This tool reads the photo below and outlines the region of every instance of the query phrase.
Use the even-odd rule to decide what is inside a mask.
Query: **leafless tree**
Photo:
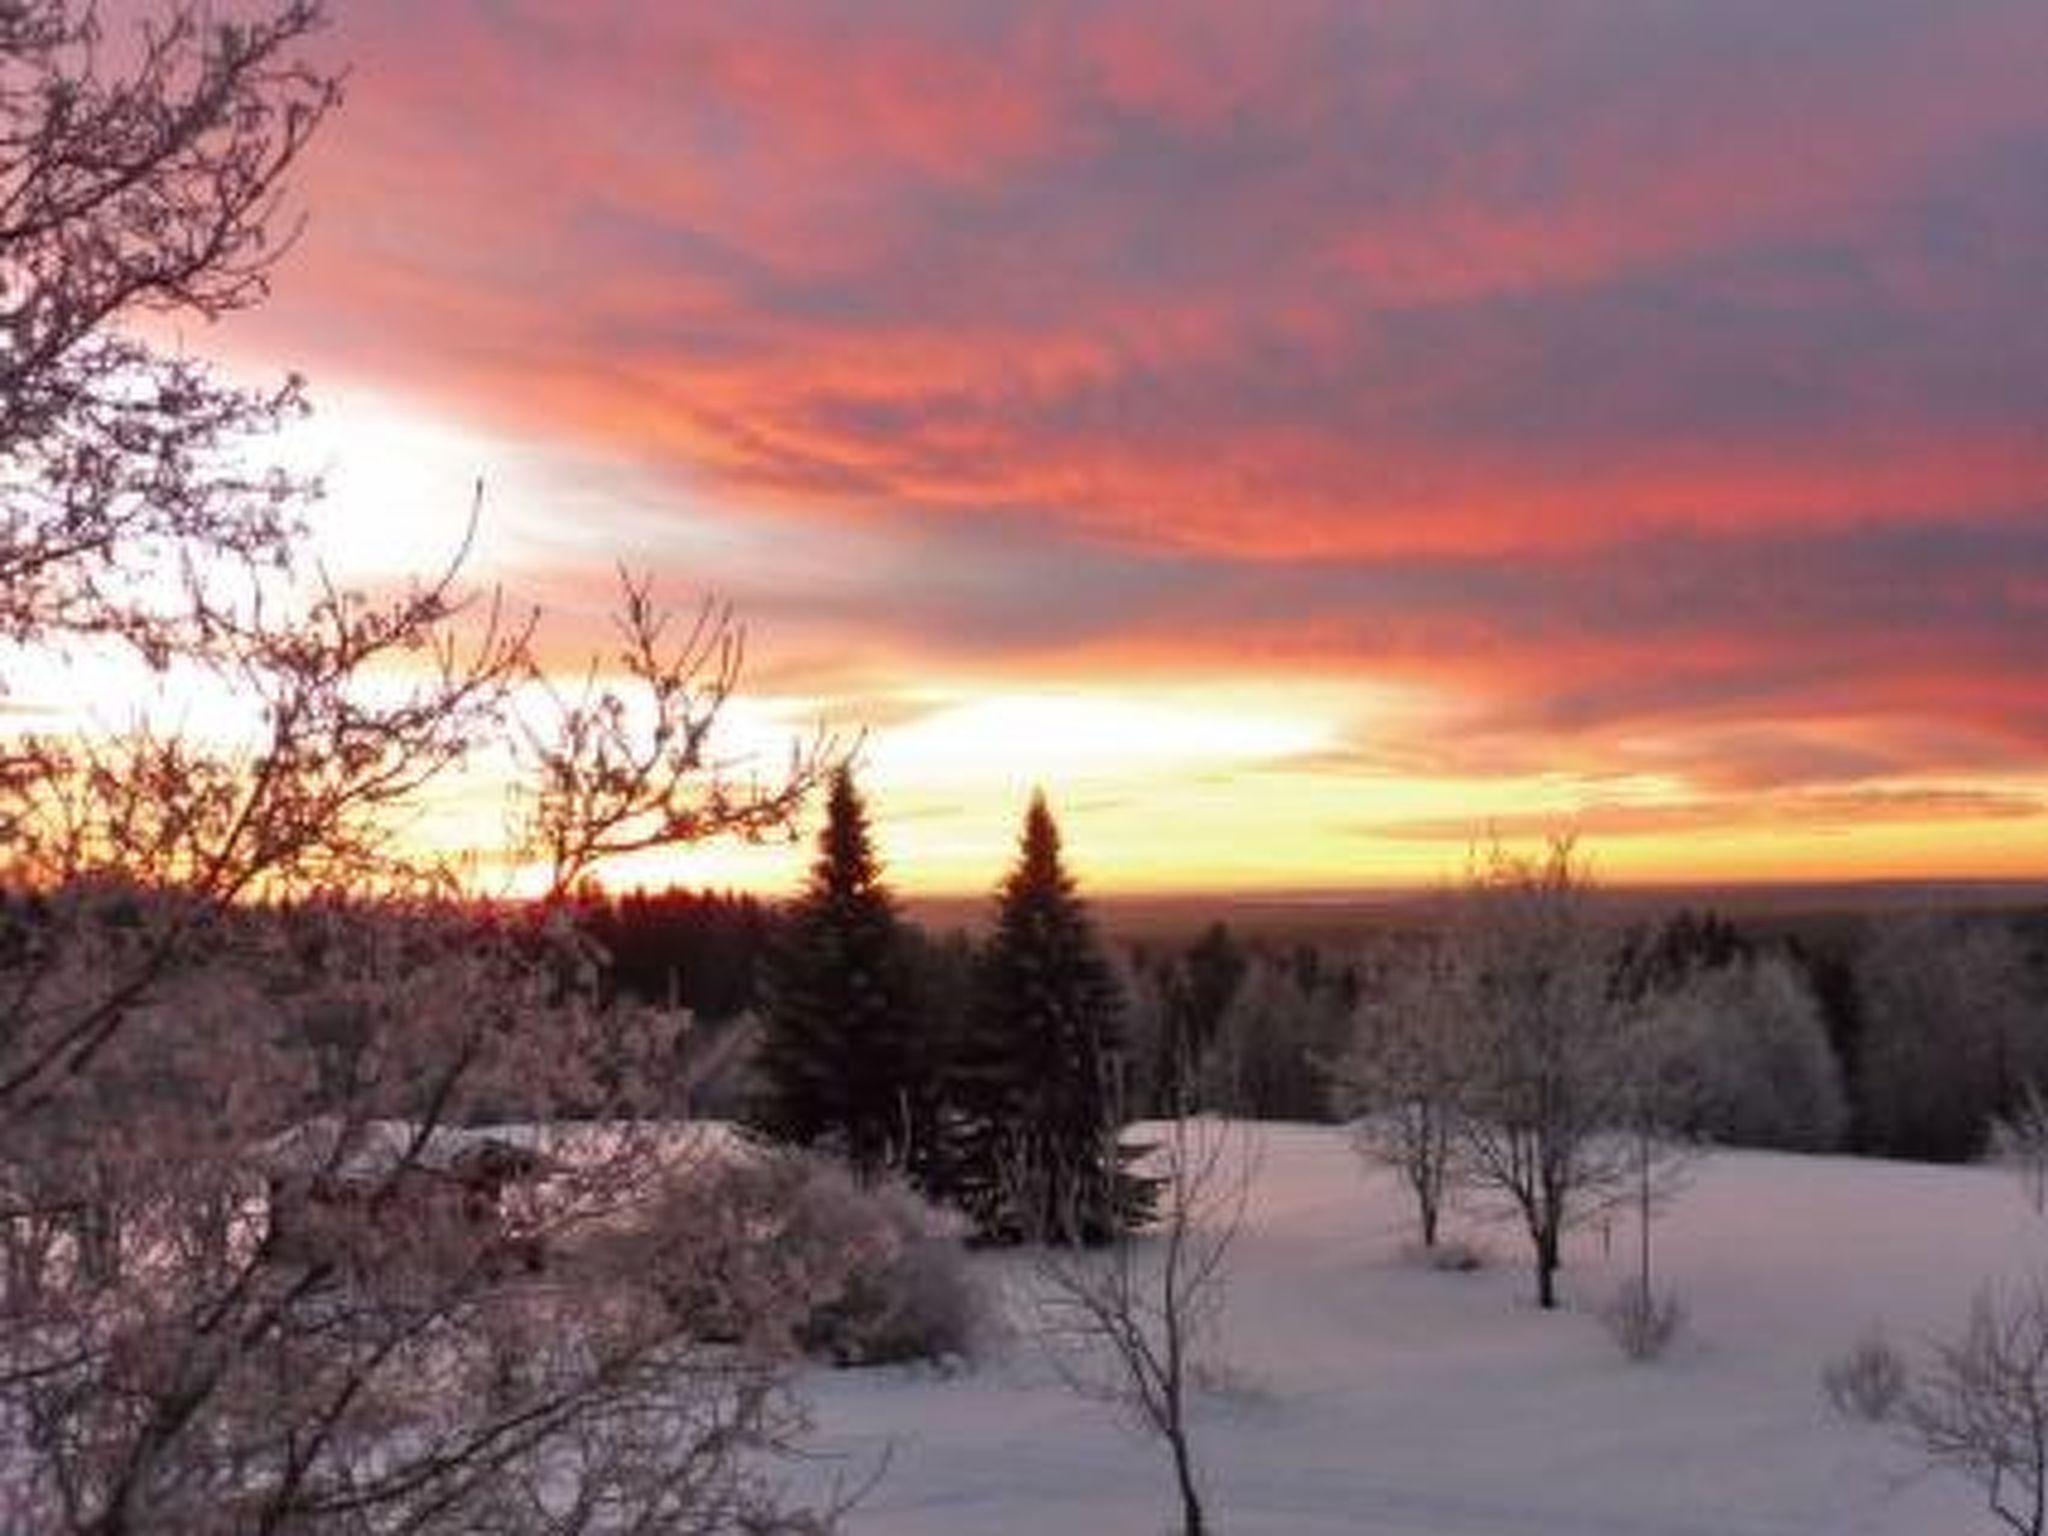
[[[304,44],[321,22],[314,0],[281,0],[237,20],[198,0],[172,0],[117,29],[79,0],[15,0],[0,10],[0,636],[40,640],[53,629],[106,636],[161,663],[211,639],[212,583],[222,571],[285,561],[303,488],[282,475],[240,463],[237,445],[301,409],[295,380],[268,394],[229,389],[198,363],[158,353],[123,325],[144,313],[210,320],[258,301],[296,228],[280,209],[285,173],[340,94],[337,78],[308,61]]]
[[[1229,1256],[1241,1229],[1256,1161],[1248,1130],[1241,1124],[1191,1114],[1184,1109],[1153,1128],[1158,1138],[1145,1164],[1159,1191],[1153,1230],[1144,1234],[1120,1227],[1099,1250],[1038,1240],[1030,1273],[1039,1328],[1064,1379],[1074,1390],[1120,1409],[1139,1433],[1162,1442],[1171,1459],[1184,1536],[1201,1536],[1210,1529],[1189,1412],[1211,1354],[1227,1284]],[[1120,1118],[1102,1132],[1112,1154],[1124,1134]]]
[[[1449,936],[1468,975],[1459,988],[1465,999],[1458,1029],[1467,1082],[1457,1153],[1470,1184],[1497,1197],[1523,1223],[1533,1250],[1539,1306],[1554,1308],[1564,1232],[1624,1197],[1639,1179],[1646,1142],[1631,1131],[1640,1124],[1643,1037],[1634,1008],[1613,987],[1615,935],[1592,908],[1590,881],[1570,840],[1558,840],[1537,860],[1514,857],[1496,845],[1486,852],[1461,895]]]
[[[284,0],[233,20],[217,7],[176,0],[109,27],[92,7],[61,0],[29,0],[0,9],[0,638],[0,691],[13,691],[26,658],[57,669],[81,656],[134,656],[189,689],[232,694],[244,705],[245,743],[233,752],[147,715],[122,730],[14,732],[0,748],[0,876],[41,889],[80,879],[175,887],[197,898],[125,956],[125,982],[66,1014],[17,1005],[0,1023],[0,1106],[44,1098],[58,1076],[82,1069],[192,940],[211,905],[362,881],[388,849],[393,813],[471,750],[521,668],[527,631],[486,607],[461,644],[454,628],[467,603],[452,570],[385,601],[293,580],[301,505],[314,488],[251,462],[252,441],[298,413],[297,383],[264,395],[226,386],[199,362],[154,351],[132,329],[142,315],[209,320],[260,300],[293,228],[280,207],[285,173],[339,94],[338,82],[305,56],[321,15],[309,0]],[[396,699],[363,686],[378,672],[412,678]]]
[[[751,1297],[744,1327],[710,1339],[662,1300],[673,1288],[599,1239],[646,1220],[680,1150],[649,1126],[676,1021],[602,1002],[564,902],[519,909],[456,896],[454,869],[407,839],[425,793],[511,739],[528,835],[507,856],[537,860],[555,897],[626,850],[785,826],[830,751],[815,742],[763,782],[711,754],[713,726],[738,677],[738,632],[716,607],[676,646],[645,581],[625,583],[622,667],[570,695],[538,687],[532,617],[464,589],[459,561],[392,596],[337,587],[302,557],[298,511],[313,488],[252,464],[252,438],[297,413],[298,385],[251,395],[138,340],[130,323],[147,314],[209,319],[259,300],[293,227],[280,206],[285,174],[339,91],[305,48],[321,17],[311,0],[254,0],[243,16],[198,0],[168,0],[118,28],[71,0],[0,2],[0,644],[0,688],[86,657],[125,656],[173,693],[202,685],[239,706],[239,725],[204,738],[143,706],[131,728],[9,733],[0,751],[0,1457],[9,1470],[0,1526],[55,1531],[793,1530],[764,1463],[801,1427],[773,1348],[790,1295]],[[453,1170],[484,1122],[501,1122],[523,1175],[474,1183]],[[678,1262],[717,1264],[709,1243],[671,1245]]]
[[[1991,1138],[1991,1156],[2015,1172],[2037,1214],[2048,1214],[2048,1100],[2036,1084],[2027,1083],[2013,1112],[1993,1122]]]
[[[1634,1165],[1628,1203],[1632,1206],[1636,1232],[1636,1271],[1602,1309],[1602,1319],[1627,1357],[1642,1362],[1661,1356],[1684,1323],[1685,1309],[1677,1293],[1657,1289],[1653,1267],[1653,1223],[1660,1210],[1670,1202],[1679,1187],[1683,1156],[1681,1146],[1669,1138],[1666,1129],[1669,1123],[1652,1090],[1640,1091],[1628,1133]]]
[[[1462,1170],[1457,1155],[1467,1089],[1472,1076],[1463,1030],[1470,1008],[1470,973],[1450,944],[1432,941],[1417,952],[1398,956],[1378,992],[1362,1002],[1355,1017],[1352,1045],[1331,1071],[1344,1109],[1359,1116],[1350,1127],[1354,1146],[1367,1161],[1392,1169],[1407,1186],[1415,1202],[1420,1237],[1425,1249],[1437,1246],[1443,1213]]]
[[[741,676],[746,640],[729,607],[708,601],[673,635],[672,616],[656,602],[651,582],[621,570],[622,603],[616,619],[619,683],[592,669],[575,696],[565,695],[534,675],[548,707],[520,724],[529,765],[525,845],[543,861],[551,894],[565,894],[582,875],[603,862],[651,849],[724,837],[751,839],[788,834],[805,796],[818,784],[829,742],[794,743],[784,772],[765,780],[713,755],[714,729]]]

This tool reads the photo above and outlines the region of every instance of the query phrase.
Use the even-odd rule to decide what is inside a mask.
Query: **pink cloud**
[[[302,188],[315,220],[275,302],[237,340],[322,375],[391,385],[517,436],[601,447],[748,526],[854,553],[845,587],[793,591],[765,563],[732,572],[740,591],[811,642],[857,632],[864,655],[1024,669],[1243,667],[1414,678],[1469,700],[1498,759],[1594,762],[1667,728],[1689,731],[1688,773],[1797,777],[1799,752],[1735,751],[1738,735],[1827,719],[1830,749],[1885,738],[1885,762],[1958,767],[2048,755],[2048,698],[2037,681],[2048,549],[2010,535],[2048,515],[2048,322],[2037,271],[2048,237],[2048,19],[2036,0],[1717,0],[1707,3],[1284,0],[1273,7],[1109,0],[1014,8],[951,0],[771,0],[741,7],[360,2],[340,11],[333,47],[355,61],[350,103],[309,159]]]

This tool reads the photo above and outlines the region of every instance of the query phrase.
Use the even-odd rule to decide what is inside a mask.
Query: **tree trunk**
[[[1560,1237],[1554,1227],[1544,1227],[1535,1236],[1538,1303],[1541,1310],[1555,1310],[1558,1305],[1556,1286],[1556,1275],[1560,1265]]]
[[[1174,1458],[1175,1472],[1182,1505],[1183,1536],[1206,1536],[1207,1528],[1203,1506],[1195,1484],[1192,1465],[1184,1431],[1176,1429],[1168,1436]]]
[[[1639,1208],[1638,1213],[1639,1235],[1639,1282],[1641,1295],[1647,1308],[1652,1291],[1651,1246],[1651,1225],[1653,1198],[1651,1174],[1651,1145],[1647,1130],[1639,1136]]]

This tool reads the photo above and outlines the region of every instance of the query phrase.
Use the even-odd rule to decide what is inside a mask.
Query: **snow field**
[[[1226,1536],[1360,1532],[1383,1536],[1962,1536],[1993,1529],[1972,1484],[1932,1472],[1885,1430],[1837,1419],[1820,1394],[1820,1368],[1875,1323],[1911,1354],[1928,1334],[1959,1328],[1977,1286],[2048,1270],[2048,1231],[2008,1173],[1730,1151],[1705,1158],[1654,1230],[1658,1283],[1681,1291],[1690,1316],[1671,1354],[1649,1365],[1627,1362],[1593,1314],[1634,1263],[1632,1217],[1578,1231],[1569,1244],[1563,1313],[1538,1312],[1517,1230],[1458,1212],[1449,1231],[1484,1243],[1492,1263],[1474,1274],[1429,1272],[1403,1253],[1412,1236],[1406,1196],[1391,1174],[1366,1171],[1336,1127],[1261,1126],[1262,1149],[1231,1276],[1220,1343],[1225,1385],[1200,1398],[1196,1434],[1215,1525]],[[856,1536],[1151,1536],[1174,1527],[1165,1451],[1125,1431],[1113,1409],[1070,1394],[1028,1336],[1005,1339],[970,1373],[814,1371],[807,1380],[830,1473],[856,1484],[886,1455],[884,1473],[848,1522]],[[972,1258],[1014,1312],[1028,1261],[1000,1252]]]

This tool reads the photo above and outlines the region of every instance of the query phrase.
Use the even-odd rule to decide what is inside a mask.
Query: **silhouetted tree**
[[[1017,863],[999,887],[997,924],[980,960],[973,1006],[955,1070],[957,1198],[986,1238],[1007,1242],[1040,1233],[1055,1241],[1098,1243],[1149,1215],[1154,1187],[1126,1167],[1136,1152],[1102,1136],[1108,1106],[1117,1101],[1123,1065],[1124,998],[1061,856],[1059,832],[1041,794],[1036,794],[1026,815]]]
[[[764,1028],[756,1064],[762,1092],[750,1120],[779,1140],[837,1150],[863,1179],[895,1165],[920,1181],[929,1175],[934,1137],[936,1067],[927,1041],[904,929],[876,857],[866,808],[848,768],[834,773],[818,849],[805,889],[788,911],[782,932],[769,954],[765,984]]]
[[[1282,960],[1259,956],[1250,961],[1204,1054],[1200,1072],[1201,1104],[1212,1112],[1244,1118],[1316,1121],[1329,1118],[1328,1064],[1344,1050],[1351,1034],[1350,1002],[1335,973],[1325,973],[1310,947]]]
[[[1617,983],[1623,994],[1632,1000],[1678,991],[1699,972],[1723,969],[1752,958],[1756,946],[1734,923],[1711,911],[1681,910],[1651,927],[1638,929],[1625,940],[1617,965]]]
[[[616,897],[600,893],[579,902],[579,923],[605,950],[607,982],[618,994],[656,1005],[686,1008],[699,1023],[725,1021],[758,1006],[761,968],[777,924],[764,903],[748,895],[671,888],[653,892],[634,891]]]
[[[1161,1026],[1154,1047],[1150,1075],[1155,1092],[1153,1109],[1166,1116],[1186,1107],[1171,1101],[1176,1086],[1199,1078],[1207,1054],[1246,975],[1249,960],[1224,923],[1215,922],[1166,971],[1160,982]]]
[[[1792,934],[1786,942],[1785,957],[1802,972],[1816,1002],[1830,1047],[1840,1069],[1847,1095],[1848,1116],[1842,1142],[1849,1151],[1869,1151],[1868,1119],[1861,1096],[1865,1022],[1854,962],[1855,940],[1837,935]]]
[[[1855,1086],[1867,1149],[1886,1155],[1941,1161],[1969,1160],[1983,1153],[1992,1120],[2019,1104],[2025,1085],[2048,1079],[2048,1063],[2038,1025],[2039,1003],[2021,944],[2002,920],[1926,914],[1889,919],[1872,926],[1854,957],[1857,998],[1864,1027]]]

